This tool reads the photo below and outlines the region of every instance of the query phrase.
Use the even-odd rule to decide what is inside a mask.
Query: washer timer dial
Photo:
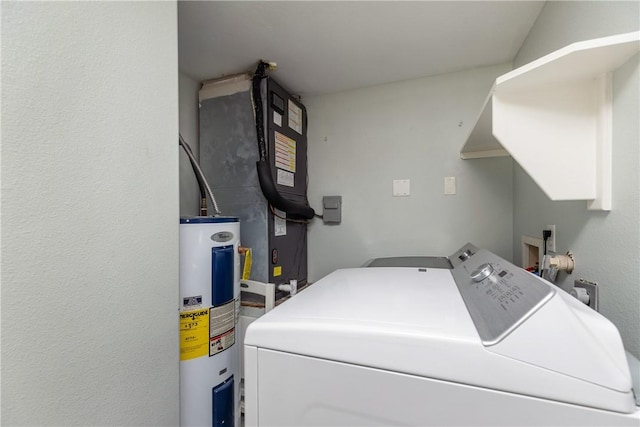
[[[476,270],[471,273],[471,277],[474,281],[475,282],[480,282],[488,277],[493,273],[494,269],[494,268],[490,263],[487,263],[480,265],[477,270]]]

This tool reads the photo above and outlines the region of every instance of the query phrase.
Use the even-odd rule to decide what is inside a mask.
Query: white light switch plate
[[[455,195],[456,193],[456,177],[454,176],[452,177],[444,177],[444,194],[447,195]]]
[[[410,196],[410,179],[402,179],[400,180],[393,180],[393,197],[405,197]]]

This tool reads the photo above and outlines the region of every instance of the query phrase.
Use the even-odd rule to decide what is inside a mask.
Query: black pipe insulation
[[[273,180],[271,173],[271,169],[267,160],[261,160],[256,162],[258,178],[262,192],[269,203],[275,208],[285,212],[292,219],[312,219],[316,212],[310,207],[304,204],[294,202],[284,198],[278,191]]]
[[[266,77],[266,71],[269,67],[268,63],[264,61],[260,61],[258,64],[252,80],[252,93],[254,114],[256,125],[257,140],[259,152],[259,157],[260,161],[267,161],[267,150],[265,138],[263,110],[261,92],[260,87],[262,79]]]
[[[259,153],[259,160],[256,164],[259,183],[264,196],[270,205],[277,209],[283,211],[292,219],[303,219],[307,220],[311,219],[315,216],[315,212],[308,204],[299,203],[286,199],[280,194],[273,180],[271,169],[267,156],[267,147],[265,137],[262,99],[260,87],[262,79],[266,78],[266,71],[271,65],[264,61],[260,61],[257,67],[252,80],[252,94],[255,117],[257,138]]]

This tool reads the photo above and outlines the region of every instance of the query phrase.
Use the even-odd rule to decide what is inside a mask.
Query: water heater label
[[[183,309],[186,310],[191,310],[200,309],[202,305],[202,295],[199,295],[195,296],[183,297]]]
[[[209,356],[213,356],[223,351],[232,346],[235,342],[235,329],[233,329],[211,339],[210,344],[210,349]]]
[[[227,242],[233,239],[234,237],[233,233],[228,231],[224,231],[222,232],[218,232],[214,234],[211,236],[211,240],[222,243]]]
[[[227,303],[219,306],[211,307],[210,314],[209,356],[212,356],[223,351],[232,346],[235,342],[235,300],[232,300]]]
[[[209,320],[210,316],[209,309],[203,309],[199,310],[180,312],[180,360],[189,360],[207,355],[209,344]]]

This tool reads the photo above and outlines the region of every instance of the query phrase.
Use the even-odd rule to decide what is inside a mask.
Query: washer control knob
[[[458,256],[458,258],[462,261],[466,261],[473,254],[470,249],[467,249]]]
[[[480,282],[488,277],[492,274],[494,270],[493,266],[489,263],[486,263],[479,266],[478,269],[471,273],[471,278],[476,282]]]

